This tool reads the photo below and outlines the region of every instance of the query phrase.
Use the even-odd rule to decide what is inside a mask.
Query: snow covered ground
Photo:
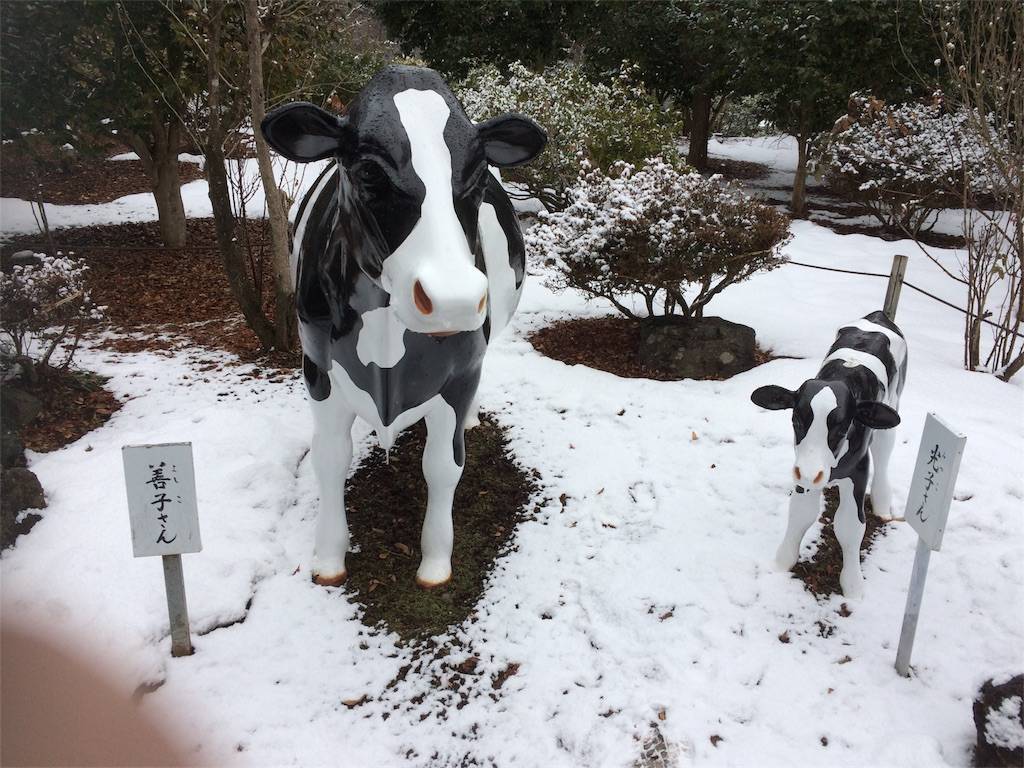
[[[561,317],[608,313],[573,293],[553,294],[532,274],[518,316],[488,354],[481,391],[481,404],[509,428],[515,457],[541,472],[547,506],[516,532],[516,549],[497,563],[473,624],[450,628],[454,665],[473,653],[481,658],[465,704],[423,672],[400,673],[415,653],[387,632],[366,629],[344,591],[319,588],[308,581],[316,492],[308,454],[310,427],[301,380],[272,384],[242,378],[245,367],[200,371],[206,352],[116,354],[92,348],[81,351],[80,365],[111,377],[109,386],[128,402],[106,425],[58,452],[30,457],[51,501],[41,523],[2,556],[3,614],[41,623],[68,640],[102,649],[113,677],[124,690],[161,685],[142,699],[144,711],[174,711],[184,746],[200,763],[246,765],[412,765],[630,766],[655,724],[680,765],[966,766],[974,736],[970,702],[983,680],[1022,671],[1024,643],[1024,432],[1021,385],[960,369],[961,316],[914,292],[904,292],[897,319],[909,339],[910,365],[893,465],[897,510],[904,504],[925,413],[934,411],[969,436],[943,548],[933,557],[909,680],[892,669],[916,537],[906,524],[893,524],[865,561],[866,598],[841,615],[842,598],[817,601],[791,576],[769,566],[784,526],[792,451],[788,417],[753,407],[748,394],[763,383],[794,387],[814,373],[838,325],[881,307],[885,282],[789,265],[731,289],[713,301],[711,313],[755,327],[761,345],[785,356],[725,382],[631,380],[541,357],[526,339],[531,330]],[[132,558],[120,457],[121,445],[185,440],[194,444],[204,552],[184,557],[196,655],[171,660],[159,562]],[[836,233],[810,222],[795,222],[787,254],[796,261],[887,273],[893,253],[912,254],[908,279],[959,304],[957,287],[908,243]],[[752,140],[711,148],[786,169]],[[490,677],[511,664],[519,671],[495,691]],[[369,449],[368,429],[357,428],[357,458]],[[428,666],[445,682],[452,672],[438,659]],[[956,253],[932,249],[951,265]]]

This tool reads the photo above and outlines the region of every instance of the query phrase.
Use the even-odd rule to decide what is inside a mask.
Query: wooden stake
[[[193,651],[191,641],[181,558],[180,554],[162,556],[172,643],[172,656],[176,657],[192,655]]]
[[[885,299],[883,309],[884,314],[892,321],[895,321],[896,311],[905,274],[909,257],[904,255],[897,254],[893,256],[893,261]]]

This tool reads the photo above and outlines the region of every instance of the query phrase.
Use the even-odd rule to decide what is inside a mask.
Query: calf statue
[[[871,463],[875,467],[871,487],[873,512],[884,519],[890,516],[892,494],[888,476],[888,463],[896,436],[891,429],[901,422],[897,409],[907,373],[907,345],[900,330],[883,312],[877,311],[841,328],[816,377],[804,382],[795,392],[773,385],[757,388],[750,397],[755,404],[770,410],[791,409],[795,441],[794,490],[791,494],[787,530],[775,558],[779,569],[788,570],[796,563],[802,538],[820,513],[821,493],[825,487],[838,487],[840,500],[833,527],[842,550],[843,562],[840,581],[844,596],[858,599],[863,593],[863,578],[860,565],[860,547],[865,530],[864,501]]]
[[[342,117],[304,102],[285,105],[268,114],[260,127],[272,149],[297,163],[332,159],[300,204],[296,219],[292,265],[305,379],[315,419],[311,456],[321,496],[312,572],[315,583],[332,586],[344,583],[349,536],[344,503],[344,482],[352,456],[351,428],[356,414],[369,423],[386,450],[403,429],[424,418],[428,432],[422,465],[429,492],[421,538],[422,556],[416,579],[422,587],[438,586],[450,580],[453,537],[452,503],[465,461],[464,429],[476,423],[476,392],[486,346],[507,324],[517,308],[525,275],[525,247],[512,205],[492,167],[515,167],[536,158],[546,144],[546,132],[527,117],[508,113],[475,125],[440,76],[430,69],[392,65],[378,72],[352,103]]]

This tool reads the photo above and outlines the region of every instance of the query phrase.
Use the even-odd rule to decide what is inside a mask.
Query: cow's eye
[[[364,186],[374,188],[382,187],[387,184],[387,177],[383,170],[375,163],[371,162],[363,162],[358,165],[355,170],[356,179]]]

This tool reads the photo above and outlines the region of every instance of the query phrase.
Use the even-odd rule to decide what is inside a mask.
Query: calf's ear
[[[296,102],[276,108],[266,115],[261,124],[261,130],[269,145],[278,153],[290,160],[303,163],[328,158],[341,152],[349,134],[347,118],[332,114],[310,103]]]
[[[795,403],[795,392],[786,389],[780,386],[774,385],[768,385],[757,388],[751,395],[751,401],[763,408],[771,410],[780,410],[793,408]]]
[[[901,421],[897,412],[887,405],[874,401],[862,401],[857,403],[855,420],[868,427],[875,429],[888,429],[897,426]]]
[[[547,134],[536,122],[526,116],[511,113],[495,117],[477,125],[478,134],[483,144],[488,163],[501,168],[519,166],[532,160],[541,153],[547,141]]]

